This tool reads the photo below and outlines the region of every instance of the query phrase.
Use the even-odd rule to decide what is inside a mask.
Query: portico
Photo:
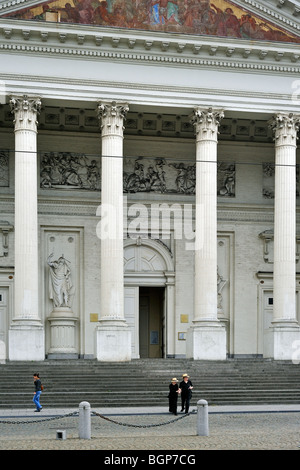
[[[100,361],[122,362],[140,357],[139,330],[154,341],[159,340],[164,357],[224,360],[228,357],[249,356],[291,360],[300,336],[299,325],[297,266],[298,261],[297,198],[297,135],[299,127],[297,32],[292,22],[292,13],[276,25],[278,31],[285,27],[289,41],[282,42],[170,32],[32,20],[4,16],[0,14],[5,95],[2,101],[0,135],[2,164],[0,200],[3,222],[14,229],[7,234],[0,267],[0,286],[11,301],[5,304],[4,338],[7,358],[11,360],[40,360],[49,355],[94,358]],[[55,260],[64,255],[72,276],[71,313],[52,317],[53,304],[49,294],[49,268],[47,260],[52,251]],[[148,316],[139,314],[139,292],[146,288],[160,289],[158,321],[153,328],[140,325]],[[262,334],[265,308],[263,286],[272,303],[267,306],[272,317],[266,336]],[[237,15],[244,1],[238,1],[234,11]],[[5,11],[13,12],[12,4]]]

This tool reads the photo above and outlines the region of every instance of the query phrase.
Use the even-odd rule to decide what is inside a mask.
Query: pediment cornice
[[[253,14],[257,14],[274,23],[291,31],[300,31],[300,23],[299,19],[300,15],[300,5],[298,1],[290,0],[264,0],[263,2],[255,0],[235,0],[235,3],[241,7],[247,9],[253,13]]]
[[[300,74],[300,53],[294,44],[259,41],[246,41],[242,39],[230,38],[223,38],[193,35],[184,36],[173,33],[163,33],[112,28],[98,28],[94,26],[44,22],[31,22],[24,20],[17,20],[0,18],[0,51],[14,53],[27,53],[31,54],[73,57],[95,60],[100,58],[120,61],[140,63],[153,63],[164,66],[168,64],[180,67],[200,67],[230,69],[270,73],[281,73]]]

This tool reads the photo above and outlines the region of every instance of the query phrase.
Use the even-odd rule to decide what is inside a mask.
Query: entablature
[[[91,60],[100,58],[131,62],[154,62],[158,65],[169,65],[199,67],[199,66],[255,70],[261,70],[274,73],[299,73],[300,53],[299,49],[292,43],[257,41],[247,41],[243,39],[214,37],[168,33],[137,31],[113,28],[99,28],[87,25],[74,25],[55,23],[43,23],[0,18],[0,32],[2,39],[0,46],[1,51],[6,52],[17,53],[21,51],[39,55],[75,56]]]

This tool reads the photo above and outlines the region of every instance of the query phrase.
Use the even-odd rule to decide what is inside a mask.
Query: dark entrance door
[[[164,336],[163,331],[163,311],[164,287],[139,287],[139,336],[140,358],[160,358],[164,356],[163,339]]]

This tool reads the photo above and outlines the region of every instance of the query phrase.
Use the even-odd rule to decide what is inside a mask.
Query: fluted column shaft
[[[100,320],[124,320],[124,290],[123,257],[123,128],[124,130],[123,122],[128,108],[126,104],[122,103],[107,103],[101,102],[98,107],[98,116],[101,122],[102,142],[102,181],[101,194],[102,220],[105,224],[101,239],[101,309]]]
[[[12,98],[10,102],[12,112],[14,116],[15,132],[15,285],[15,308],[13,320],[17,321],[24,320],[39,320],[38,307],[38,234],[37,211],[37,117],[41,104],[39,99],[25,97]]]
[[[187,332],[186,356],[194,359],[213,360],[226,360],[226,330],[217,317],[217,205],[217,140],[219,121],[223,116],[223,112],[211,109],[206,110],[196,107],[192,119],[195,128],[196,138],[196,189],[195,212],[195,248],[194,317],[191,326]]]
[[[274,300],[273,321],[275,323],[296,321],[296,296],[295,292],[296,288],[296,262],[295,258],[296,252],[296,145],[297,131],[300,118],[292,115],[282,114],[278,114],[273,119],[272,124],[275,134],[275,199],[274,232],[274,277],[273,296]]]
[[[38,231],[37,208],[37,118],[41,104],[38,98],[23,96],[21,97],[12,97],[10,101],[11,110],[14,115],[15,147],[15,244],[14,311],[9,330],[9,359],[17,361],[39,361],[45,359],[44,328],[39,315],[38,266]]]
[[[194,112],[194,123],[196,135],[196,203],[195,226],[196,230],[195,253],[195,299],[194,322],[204,320],[217,321],[217,138],[219,121],[223,117],[223,113],[219,111],[207,110],[196,108]]]

